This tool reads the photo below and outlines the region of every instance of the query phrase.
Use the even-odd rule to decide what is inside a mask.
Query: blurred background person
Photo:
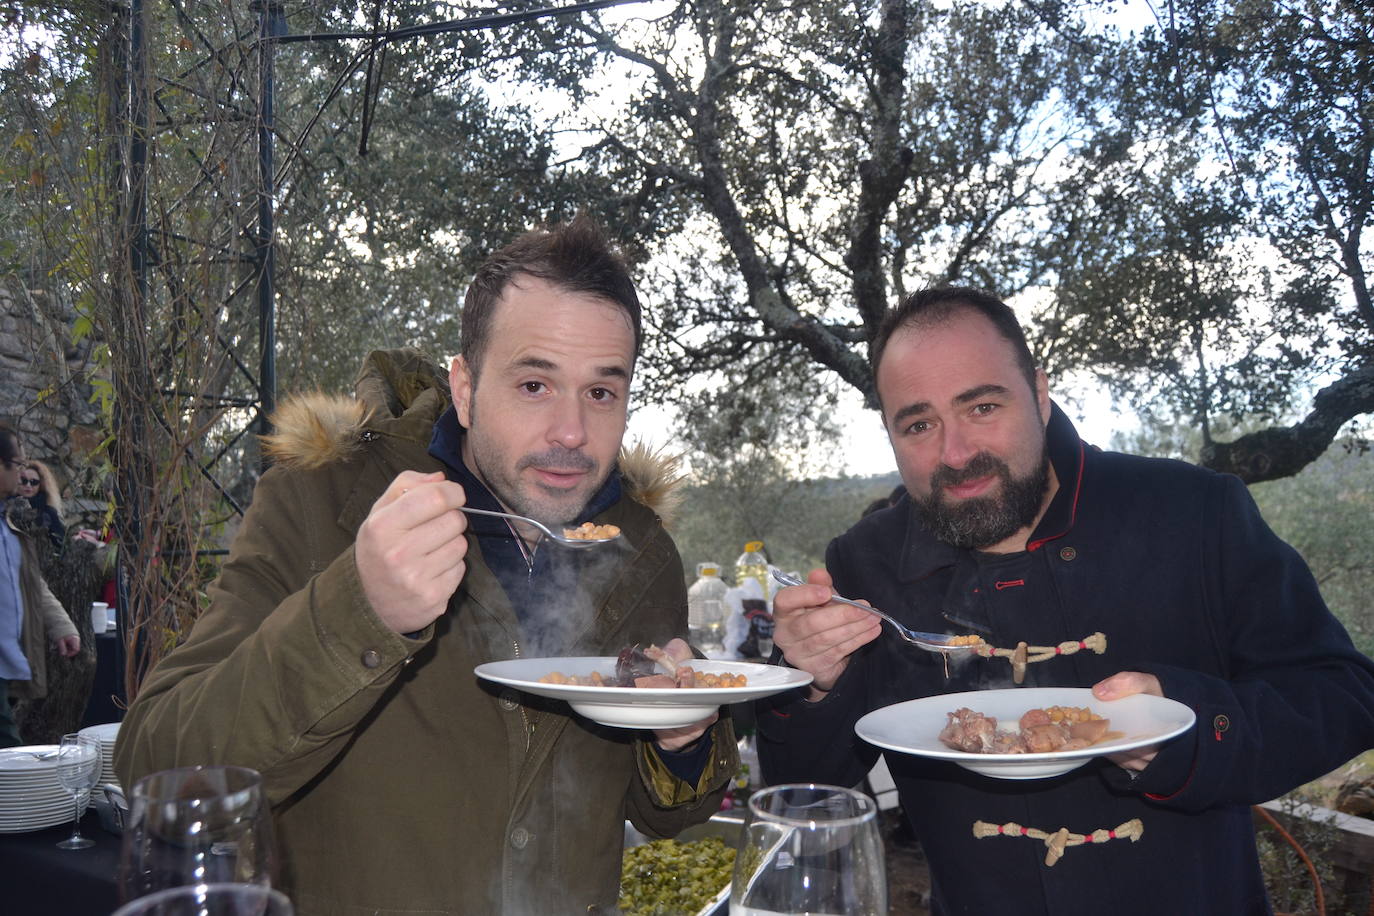
[[[59,486],[51,469],[41,461],[31,459],[20,469],[18,494],[28,500],[47,529],[55,549],[61,550],[65,542],[66,527],[62,517],[63,507]]]
[[[29,473],[21,441],[14,430],[0,425],[0,506],[3,516],[0,520],[0,748],[23,744],[11,712],[10,696],[41,698],[47,694],[47,655],[44,639],[50,640],[65,659],[79,654],[81,643],[75,625],[41,577],[34,539],[11,521],[10,510],[18,497],[20,475]]]

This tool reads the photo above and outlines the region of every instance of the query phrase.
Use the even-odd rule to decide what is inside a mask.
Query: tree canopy
[[[1359,3],[1310,0],[1178,0],[1132,33],[1108,26],[1118,5],[1102,0],[1008,3],[865,0],[848,4],[670,0],[398,40],[394,30],[475,14],[452,3],[388,0],[370,6],[306,0],[283,3],[285,36],[275,44],[277,298],[282,388],[344,387],[367,347],[410,343],[440,356],[457,348],[456,305],[475,260],[522,229],[584,209],[602,218],[638,263],[653,315],[642,389],[649,398],[679,405],[705,387],[746,388],[781,377],[780,393],[821,404],[847,386],[874,404],[865,348],[881,318],[906,291],[940,282],[988,287],[1018,305],[1041,361],[1054,376],[1088,376],[1137,409],[1185,417],[1203,431],[1200,460],[1252,480],[1288,475],[1321,452],[1347,423],[1374,408],[1367,225],[1373,208],[1371,16]],[[148,4],[154,254],[166,276],[225,305],[212,317],[225,339],[251,341],[257,325],[251,299],[260,86],[256,16],[234,5],[185,0]],[[15,4],[6,77],[27,120],[8,152],[17,200],[60,147],[72,162],[111,121],[128,29],[106,4]],[[1217,420],[1259,417],[1270,424],[1232,442],[1211,436]],[[25,49],[14,37],[36,27],[74,40]],[[233,389],[233,371],[216,361],[209,388]],[[345,32],[379,39],[295,41]],[[155,308],[151,327],[177,327]],[[171,282],[150,301],[175,300]],[[74,266],[99,276],[89,257]]]
[[[873,401],[864,347],[892,303],[910,288],[952,282],[988,288],[1022,306],[1040,360],[1052,374],[1091,372],[1120,399],[1195,422],[1204,432],[1201,461],[1251,481],[1289,475],[1322,452],[1345,423],[1374,409],[1366,225],[1372,204],[1370,14],[1352,3],[1214,2],[1171,4],[1167,21],[1128,35],[1086,24],[1093,4],[936,4],[914,0],[832,5],[712,1],[676,4],[635,30],[583,24],[589,40],[639,76],[629,103],[612,118],[586,119],[588,161],[641,188],[639,199],[693,215],[683,235],[669,240],[655,282],[668,293],[661,315],[664,383],[712,372],[734,386],[797,366],[796,390],[809,396],[829,381],[851,386]],[[1211,437],[1213,420],[1256,416],[1277,424],[1228,443]]]
[[[1354,0],[1173,0],[1138,30],[1113,28],[1114,0],[1017,2],[668,0],[539,16],[512,25],[510,15],[541,9],[529,0],[478,9],[444,0],[285,0],[263,39],[256,6],[205,0],[148,0],[140,6],[77,1],[7,4],[0,36],[0,267],[9,286],[44,290],[45,320],[89,354],[94,395],[104,406],[118,502],[137,509],[123,555],[155,607],[191,607],[199,600],[195,548],[227,517],[208,506],[248,495],[257,472],[249,432],[260,347],[275,346],[281,389],[346,388],[366,349],[409,344],[439,357],[456,351],[459,295],[478,259],[522,230],[584,210],[599,218],[632,257],[649,309],[638,395],[678,408],[702,480],[730,483],[796,471],[782,456],[831,436],[840,391],[875,402],[866,344],[899,297],[928,284],[959,283],[991,289],[1018,307],[1038,358],[1054,378],[1087,377],[1142,412],[1196,427],[1200,461],[1253,482],[1293,475],[1374,410],[1374,311],[1367,230],[1374,208],[1374,12]],[[264,204],[272,203],[276,340],[260,324],[255,292],[266,272]],[[745,534],[799,497],[780,490],[760,501],[730,500]],[[271,186],[260,171],[261,132],[272,136]],[[467,19],[417,38],[409,27]],[[206,469],[218,463],[233,473],[222,484]]]

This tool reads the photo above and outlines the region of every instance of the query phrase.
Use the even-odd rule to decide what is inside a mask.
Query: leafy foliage
[[[727,579],[746,542],[761,539],[769,561],[781,569],[798,572],[803,578],[811,569],[824,567],[825,550],[830,541],[853,525],[873,501],[886,498],[898,482],[897,474],[864,477],[836,477],[801,480],[757,479],[748,495],[749,503],[764,507],[766,513],[745,514],[727,494],[731,492],[715,483],[689,486],[677,523],[670,530],[683,558],[688,583],[695,580],[696,564],[709,561],[720,565]]]
[[[681,410],[703,485],[733,494],[714,511],[747,537],[784,523],[799,490],[743,500],[745,481],[797,477],[796,447],[829,437],[837,393],[846,385],[875,403],[865,347],[896,298],[924,284],[958,282],[990,288],[1019,304],[1047,369],[1093,374],[1120,399],[1185,419],[1201,433],[1194,456],[1253,481],[1289,476],[1319,456],[1350,422],[1374,410],[1374,316],[1365,228],[1374,216],[1374,76],[1370,12],[1350,0],[1179,0],[1156,26],[1130,35],[1090,24],[1101,0],[1036,4],[873,0],[842,4],[674,0],[493,28],[469,26],[404,41],[393,30],[483,14],[453,2],[289,0],[282,40],[264,45],[253,6],[202,0],[143,4],[147,72],[133,65],[129,7],[87,1],[8,5],[0,72],[5,147],[0,162],[0,266],[76,314],[77,335],[108,379],[111,458],[121,506],[144,506],[128,559],[150,596],[176,592],[193,615],[200,578],[194,566],[152,565],[156,552],[208,543],[228,518],[215,487],[240,504],[249,497],[259,461],[251,443],[263,333],[256,294],[263,271],[259,132],[266,63],[273,64],[276,352],[282,389],[346,388],[365,349],[412,344],[438,357],[456,351],[459,290],[478,258],[527,227],[587,210],[608,224],[638,265],[651,312],[640,390]],[[1219,436],[1244,417],[1266,424],[1228,442]],[[349,40],[294,40],[345,31]]]
[[[873,400],[863,349],[895,297],[928,283],[961,282],[994,289],[1026,308],[1039,357],[1052,372],[1090,371],[1121,398],[1188,417],[1203,429],[1202,460],[1256,481],[1291,474],[1322,452],[1346,422],[1374,408],[1366,269],[1370,194],[1368,19],[1355,5],[1207,0],[1170,5],[1168,26],[1126,35],[1084,24],[1095,3],[1034,6],[882,0],[845,6],[779,3],[763,7],[715,0],[676,4],[631,28],[583,25],[587,36],[637,78],[631,99],[616,117],[572,119],[592,138],[593,162],[641,188],[635,206],[696,213],[684,226],[689,239],[660,243],[654,284],[670,292],[660,314],[659,390],[705,374],[795,365],[800,356]],[[1213,420],[1253,416],[1272,422],[1290,418],[1317,381],[1328,386],[1301,421],[1228,444],[1211,437]]]

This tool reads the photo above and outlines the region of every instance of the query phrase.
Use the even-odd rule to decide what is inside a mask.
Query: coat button
[[[367,649],[361,655],[361,662],[364,667],[371,669],[377,668],[381,663],[381,658],[380,653],[373,649]]]
[[[499,697],[499,704],[501,708],[507,711],[515,710],[519,705],[516,692],[508,689],[502,691]]]
[[[530,833],[526,828],[518,827],[510,834],[510,842],[513,847],[517,849],[524,849],[527,845],[530,839]]]
[[[1060,558],[1065,561],[1071,561],[1075,559],[1077,555],[1077,552],[1075,548],[1066,546],[1060,549],[1059,554]]]

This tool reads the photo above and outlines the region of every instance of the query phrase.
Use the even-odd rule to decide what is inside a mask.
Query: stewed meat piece
[[[1020,717],[1017,731],[997,730],[997,719],[964,707],[947,714],[947,723],[938,738],[949,747],[969,753],[1013,754],[1026,753],[1045,753],[1080,749],[1096,743],[1108,736],[1109,720],[1097,715],[1088,707],[1052,707],[1030,709]]]
[[[997,720],[966,708],[962,708],[947,714],[947,724],[938,737],[948,746],[970,753],[992,753],[997,740]]]
[[[618,654],[616,670],[616,686],[654,688],[696,687],[696,673],[689,665],[677,663],[666,650],[656,645],[651,645],[643,649],[636,645],[626,647]]]

